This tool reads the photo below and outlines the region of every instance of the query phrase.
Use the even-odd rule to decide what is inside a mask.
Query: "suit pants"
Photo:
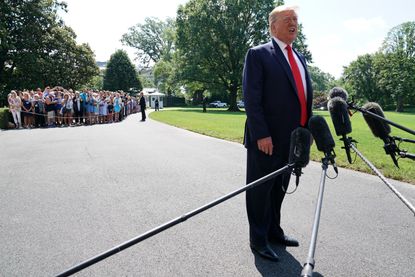
[[[146,117],[145,108],[141,108],[142,120],[141,118],[142,121],[146,120]]]
[[[280,226],[281,207],[290,178],[290,172],[282,174],[255,187],[246,191],[246,205],[249,224],[250,239],[251,243],[260,246],[267,244],[269,236],[280,236],[285,234]],[[275,153],[270,156],[265,154],[255,146],[252,146],[247,148],[247,184],[256,180],[286,165],[288,160],[288,156],[281,153]]]

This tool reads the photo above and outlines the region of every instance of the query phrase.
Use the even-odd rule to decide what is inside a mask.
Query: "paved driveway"
[[[121,123],[67,128],[4,131],[0,132],[0,276],[53,276],[78,263],[238,188],[245,183],[245,150],[241,145],[200,135],[150,120],[144,123],[139,122],[139,116],[133,115]],[[306,260],[321,171],[321,164],[312,162],[304,171],[298,191],[286,198],[283,208],[283,226],[288,234],[297,238],[301,244],[299,248],[276,248],[282,259],[277,263],[268,262],[252,254],[248,244],[248,228],[243,194],[238,196],[162,233],[109,258],[80,272],[75,276],[299,276],[303,264]],[[340,169],[339,178],[327,181],[316,253],[316,271],[322,276],[414,276],[415,230],[415,217],[398,198],[375,176]],[[415,186],[391,181],[411,202],[415,204]]]

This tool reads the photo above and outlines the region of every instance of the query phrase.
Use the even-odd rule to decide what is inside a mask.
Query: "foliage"
[[[274,1],[268,0],[248,0],[244,1],[234,0],[191,0],[185,5],[179,7],[176,23],[177,27],[177,40],[176,45],[178,53],[178,66],[180,77],[185,83],[196,82],[203,84],[205,90],[214,91],[227,91],[231,111],[238,110],[236,104],[237,94],[241,91],[242,73],[245,54],[248,48],[265,42],[268,38],[268,14],[274,7]],[[282,4],[283,0],[277,3]]]
[[[138,78],[137,73],[126,52],[122,50],[118,50],[113,54],[112,54],[106,68],[103,84],[103,89],[113,91],[121,90],[125,91],[136,90],[141,90],[142,86]]]
[[[382,49],[381,49],[384,54],[384,59],[382,60],[381,81],[381,85],[385,90],[389,91],[396,104],[396,111],[403,111],[404,104],[412,101],[414,105],[415,91],[415,22],[406,22],[391,29],[384,41]]]
[[[142,66],[148,67],[150,63],[155,63],[153,68],[154,80],[154,84],[148,84],[152,87],[156,86],[160,91],[173,96],[178,89],[176,78],[175,62],[173,61],[175,44],[175,35],[176,31],[175,26],[175,21],[169,17],[164,21],[153,17],[145,18],[145,24],[138,24],[130,28],[128,33],[124,34],[121,41],[126,45],[137,49],[137,55]]]
[[[139,77],[140,82],[142,85],[142,87],[146,88],[150,88],[155,87],[155,86],[154,82],[150,76],[143,74],[139,74],[138,79]]]
[[[328,93],[326,92],[316,91],[318,92],[313,92],[313,108],[318,109],[322,109],[320,108],[326,109],[327,107],[328,97]]]
[[[175,74],[175,70],[174,66],[175,64],[171,61],[167,61],[169,60],[161,59],[154,67],[154,71],[153,69],[154,77],[154,81],[157,87],[161,92],[166,93],[169,95],[175,94],[175,92],[179,90],[178,85],[178,84],[175,79],[176,75]]]
[[[303,30],[303,25],[300,23],[298,26],[298,34],[296,39],[293,43],[293,47],[303,55],[308,63],[312,63],[312,55],[310,51],[308,50],[308,46],[306,42],[306,38],[304,33]]]
[[[10,113],[8,108],[0,108],[0,129],[6,129],[8,128],[8,124],[10,117]]]
[[[386,92],[381,89],[380,82],[380,67],[381,65],[379,61],[383,58],[381,53],[377,53],[375,54],[366,54],[358,57],[355,61],[351,62],[349,66],[345,68],[344,73],[344,77],[346,81],[349,85],[351,89],[349,92],[353,98],[358,99],[365,100],[373,102],[377,102],[384,106],[389,102],[388,95],[387,97]]]
[[[273,1],[267,0],[256,1],[252,0],[245,1],[229,0],[191,0],[186,5],[179,8],[177,18],[177,44],[180,60],[181,78],[186,81],[203,83],[206,89],[215,89],[222,88],[230,93],[230,98],[234,98],[231,104],[231,110],[236,108],[236,96],[241,87],[241,80],[244,58],[247,49],[251,46],[263,42],[267,36],[267,23],[268,13],[274,8]]]
[[[314,66],[308,66],[308,71],[309,71],[312,83],[313,92],[325,92],[327,93],[334,85],[335,78],[331,74],[321,71],[318,67]]]
[[[149,17],[145,19],[145,24],[138,24],[132,27],[130,27],[127,33],[123,35],[121,40],[123,44],[137,49],[137,55],[140,61],[143,65],[148,66],[150,62],[156,63],[163,59],[168,61],[171,60],[174,48],[175,24],[174,20],[169,18],[165,21],[161,21],[159,18]]]
[[[415,104],[415,66],[415,22],[407,22],[391,29],[384,41],[381,50],[374,54],[367,54],[359,57],[345,68],[343,78],[351,93],[358,101],[372,101],[377,102],[386,107],[394,105],[399,112],[403,111],[405,104]]]
[[[103,89],[103,82],[105,71],[106,70],[101,70],[99,75],[95,75],[92,79],[83,86],[82,85],[81,89],[86,90],[86,89],[101,90]]]
[[[88,81],[99,72],[95,64],[93,52],[87,44],[77,45],[75,40],[76,36],[72,29],[66,26],[58,16],[58,11],[66,11],[66,3],[55,0],[38,0],[28,1],[18,0],[14,1],[7,0],[0,2],[0,13],[2,17],[0,24],[0,90],[4,92],[13,88],[18,89],[41,87],[48,85],[61,85],[66,87],[77,88]]]

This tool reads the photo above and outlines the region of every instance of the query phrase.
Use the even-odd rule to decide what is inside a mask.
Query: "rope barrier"
[[[58,114],[57,115],[56,110],[52,110],[54,113],[54,117],[67,118],[73,118],[77,117],[88,118],[94,117],[101,116],[115,115],[117,113],[115,112],[105,114],[107,115],[99,114],[90,115],[84,116],[86,115],[80,116],[75,116],[74,112],[71,112],[74,114],[71,116],[66,116],[63,114]],[[45,113],[41,113],[31,112],[20,110],[21,114],[26,114],[37,115],[45,117],[48,117],[47,112]],[[139,112],[135,109],[134,111],[127,114],[126,116],[132,114]],[[121,113],[122,109],[119,113],[117,114]],[[49,112],[51,112],[50,110]]]

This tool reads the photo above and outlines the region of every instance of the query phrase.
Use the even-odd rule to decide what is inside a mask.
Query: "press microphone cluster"
[[[382,109],[378,103],[370,102],[361,107],[356,106],[353,102],[348,102],[348,93],[343,88],[335,87],[329,92],[329,100],[328,107],[334,124],[336,129],[336,134],[342,136],[342,139],[345,143],[346,152],[349,163],[351,163],[350,150],[348,146],[352,140],[347,143],[347,135],[343,135],[351,132],[351,126],[346,113],[351,116],[350,109],[354,109],[360,111],[374,136],[383,140],[385,153],[391,156],[393,163],[398,167],[397,157],[415,159],[415,155],[408,153],[404,150],[400,150],[396,143],[396,141],[402,142],[403,141],[415,143],[415,141],[407,139],[399,138],[390,136],[391,129],[390,124],[408,132],[415,134],[412,130],[386,119]]]

